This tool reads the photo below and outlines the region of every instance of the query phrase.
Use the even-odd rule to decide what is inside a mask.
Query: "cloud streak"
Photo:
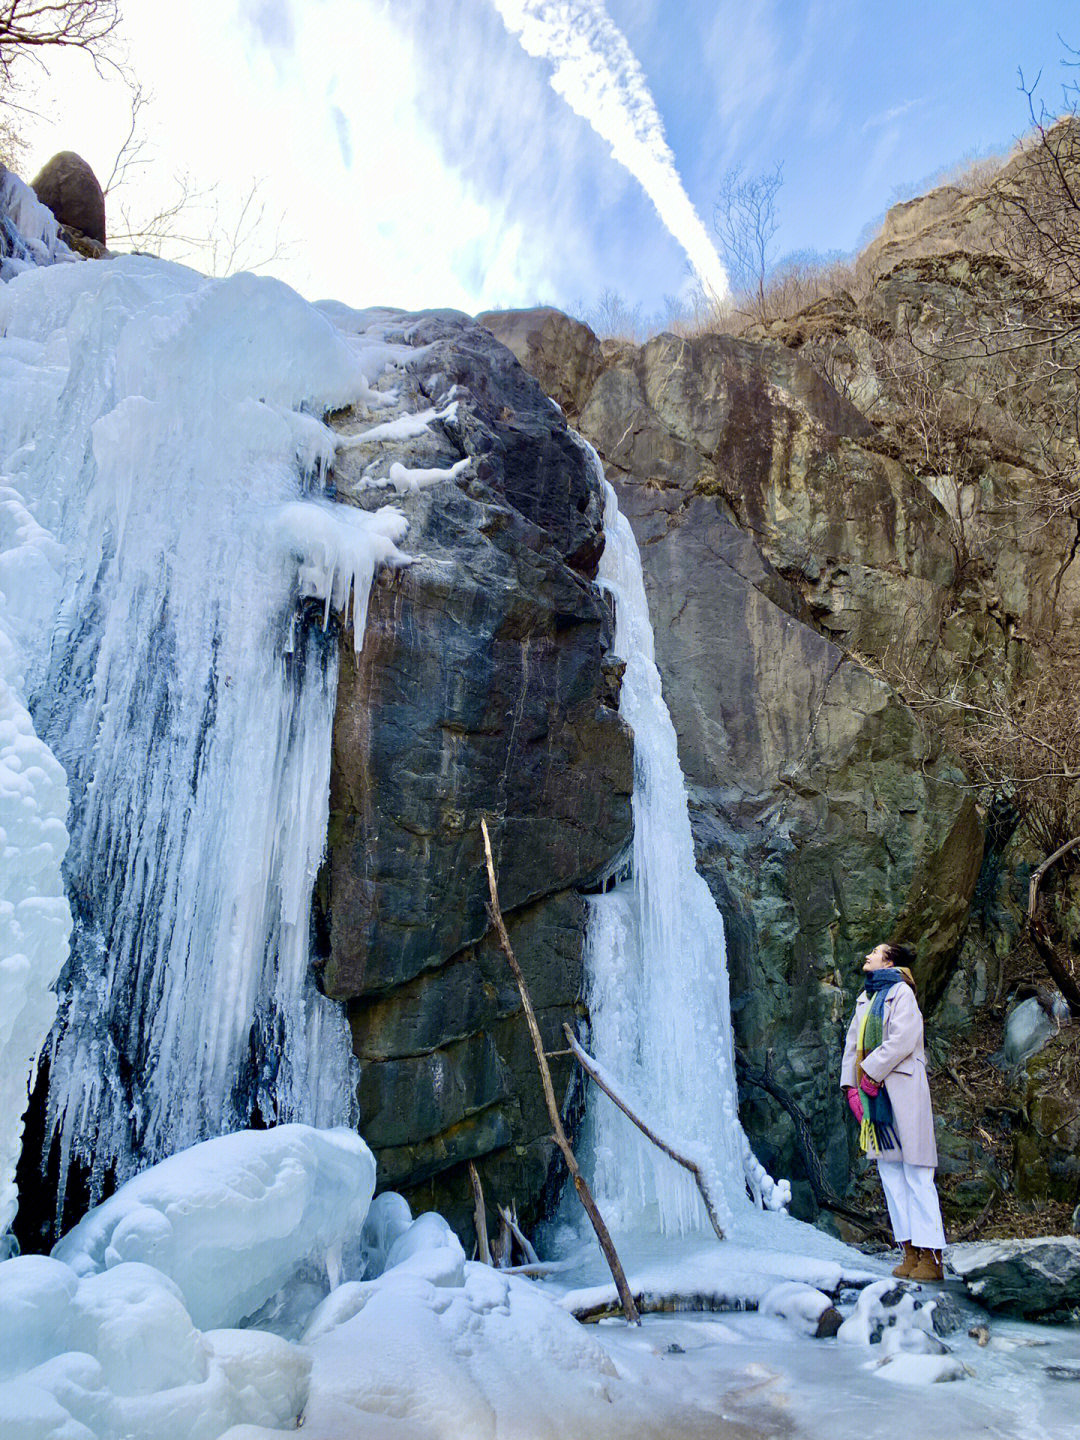
[[[602,0],[572,0],[556,5],[547,0],[492,0],[504,24],[529,55],[552,64],[551,88],[608,143],[615,158],[641,184],[665,227],[684,250],[695,274],[719,298],[729,293],[729,279],[704,226],[684,188],[643,71],[625,37],[608,15]]]

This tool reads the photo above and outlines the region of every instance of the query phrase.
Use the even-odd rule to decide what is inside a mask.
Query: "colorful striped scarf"
[[[856,1049],[856,1067],[857,1083],[863,1078],[862,1059],[882,1043],[884,1030],[883,1021],[885,1000],[896,983],[904,983],[904,978],[898,969],[890,968],[869,973],[865,989],[871,996],[871,1002],[864,1015],[858,1033]],[[866,1154],[880,1154],[883,1149],[901,1148],[899,1137],[895,1128],[894,1114],[884,1083],[880,1082],[877,1095],[868,1095],[859,1087],[864,1116],[860,1130],[860,1147]]]

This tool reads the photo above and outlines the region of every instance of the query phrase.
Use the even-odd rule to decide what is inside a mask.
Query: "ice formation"
[[[234,1325],[256,1311],[292,1278],[306,1260],[323,1261],[361,1231],[375,1187],[375,1160],[361,1138],[352,1129],[319,1130],[293,1123],[269,1130],[226,1135],[196,1145],[139,1174],[79,1221],[53,1248],[53,1257],[66,1263],[79,1277],[131,1262],[151,1265],[176,1283],[194,1322],[202,1328]]]
[[[51,211],[39,202],[32,188],[0,163],[0,281],[6,281],[27,269],[60,261],[74,261],[75,257],[60,238],[58,224]]]
[[[324,494],[338,439],[319,418],[329,409],[362,400],[372,410],[386,402],[370,386],[392,353],[377,333],[369,346],[351,316],[329,317],[274,280],[243,275],[217,281],[143,256],[107,261],[23,268],[0,292],[0,625],[4,630],[0,789],[5,845],[0,1049],[0,1232],[12,1218],[11,1174],[27,1077],[52,1016],[48,989],[64,960],[66,912],[57,873],[64,851],[65,773],[72,798],[64,873],[76,916],[49,1053],[49,1128],[60,1136],[61,1188],[73,1154],[91,1168],[94,1188],[113,1167],[121,1180],[141,1164],[258,1118],[333,1125],[349,1118],[351,1049],[341,1010],[322,996],[311,977],[309,899],[325,841],[337,639],[323,628],[328,608],[348,609],[359,648],[373,573],[404,562],[400,511],[356,511]],[[323,616],[297,619],[305,595],[324,600]],[[40,221],[32,252],[48,255],[48,223]]]
[[[4,464],[6,448],[0,446],[0,1238],[11,1224],[17,1205],[14,1175],[20,1149],[28,1078],[57,1011],[53,986],[67,955],[72,920],[60,869],[67,846],[68,788],[63,769],[33,726],[28,709],[27,680],[31,657],[59,598],[64,554],[50,531],[37,521]],[[0,169],[0,276],[30,267],[33,257],[47,258],[58,246],[55,220],[18,178]],[[28,405],[48,404],[60,386],[62,349],[45,345],[43,352],[11,343],[0,349],[0,413],[7,415],[12,394],[21,389]]]
[[[591,899],[585,965],[594,1054],[627,1095],[634,1095],[658,1132],[701,1163],[713,1195],[727,1197],[728,1221],[744,1201],[748,1179],[760,1204],[781,1209],[791,1197],[786,1180],[775,1184],[752,1155],[739,1121],[723,920],[695,862],[688,808],[674,729],[662,692],[638,548],[594,451],[586,446],[593,467],[606,489],[605,542],[598,581],[615,598],[615,652],[626,661],[619,710],[634,732],[633,849],[630,877]],[[657,1227],[673,1234],[695,1229],[705,1222],[704,1208],[691,1177],[650,1144],[612,1106],[595,1099],[588,1111],[586,1138],[598,1202],[616,1228]]]

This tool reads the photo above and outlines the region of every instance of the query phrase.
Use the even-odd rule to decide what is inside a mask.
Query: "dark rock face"
[[[50,209],[59,223],[104,246],[106,242],[106,223],[104,193],[89,164],[73,151],[63,151],[51,157],[31,183],[39,201]]]
[[[665,334],[640,347],[597,346],[597,379],[580,358],[586,341],[576,336],[559,398],[576,384],[581,431],[596,445],[640,544],[664,690],[678,735],[699,864],[725,917],[737,1042],[757,1068],[771,1050],[774,1074],[806,1110],[829,1181],[839,1193],[848,1185],[850,1130],[837,1087],[840,1048],[867,949],[885,937],[917,943],[925,1002],[948,983],[982,856],[982,826],[962,778],[885,681],[850,655],[878,653],[904,614],[923,616],[945,606],[955,566],[939,502],[896,462],[867,448],[873,428],[822,376],[784,347],[713,335],[688,341]],[[764,1161],[779,1174],[802,1174],[786,1121],[764,1096],[744,1095],[743,1120]],[[486,319],[537,372],[552,376],[559,356],[542,346],[566,341],[543,311]]]
[[[1036,1319],[1075,1324],[1080,1317],[1080,1241],[1072,1236],[1046,1239],[992,1242],[955,1247],[949,1261],[961,1278],[971,1298],[989,1310],[1028,1319]]]
[[[329,854],[319,888],[327,940],[324,987],[348,1003],[361,1070],[361,1129],[379,1159],[380,1186],[402,1189],[420,1204],[436,1203],[468,1229],[466,1160],[477,1159],[489,1197],[534,1217],[552,1157],[542,1096],[519,999],[504,959],[488,938],[487,889],[479,821],[487,817],[497,864],[501,903],[550,1049],[562,1048],[561,1025],[580,1003],[585,909],[579,890],[612,863],[629,841],[633,747],[617,711],[620,668],[609,659],[612,630],[609,608],[589,580],[602,546],[602,495],[559,413],[506,350],[465,317],[441,313],[396,320],[389,338],[416,349],[399,386],[406,409],[457,408],[410,448],[409,465],[442,469],[471,456],[466,473],[402,498],[411,523],[405,546],[416,563],[373,591],[362,654],[343,649],[334,744]],[[336,474],[339,491],[367,504],[372,454],[349,450]],[[555,1066],[556,1083],[565,1094],[572,1076],[565,1060]]]

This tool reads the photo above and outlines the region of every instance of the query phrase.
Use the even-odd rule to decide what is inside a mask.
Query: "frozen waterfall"
[[[727,1200],[729,1223],[750,1191],[765,1208],[782,1208],[791,1197],[787,1181],[773,1182],[754,1157],[739,1122],[723,921],[704,879],[697,872],[684,781],[678,759],[675,731],[662,692],[638,546],[594,451],[586,447],[606,492],[605,545],[598,581],[614,598],[616,624],[615,653],[626,662],[619,710],[634,732],[633,851],[629,877],[591,900],[585,963],[594,1055],[661,1134],[700,1160],[716,1198]],[[585,1142],[599,1205],[615,1228],[685,1233],[708,1222],[692,1178],[644,1139],[615,1108],[597,1096],[587,1110]]]
[[[7,835],[26,862],[12,869],[24,923],[5,939],[0,992],[14,979],[28,992],[24,1017],[6,1007],[1,1028],[0,1234],[13,1213],[11,1179],[27,1077],[56,1005],[48,990],[61,966],[59,1012],[47,1050],[49,1131],[60,1137],[61,1191],[72,1158],[91,1170],[91,1189],[207,1137],[255,1123],[297,1120],[323,1126],[349,1119],[351,1048],[342,1009],[324,998],[311,977],[310,896],[325,844],[337,641],[323,626],[323,606],[300,613],[301,598],[313,595],[352,615],[359,645],[373,571],[408,560],[396,547],[407,527],[396,508],[367,512],[336,505],[322,492],[337,440],[316,416],[353,402],[384,403],[368,386],[393,349],[320,312],[279,282],[245,275],[217,281],[146,257],[23,268],[0,292],[0,620],[7,624],[0,792],[35,823]],[[74,918],[69,955],[58,867],[64,852],[63,766],[70,794],[64,879]]]

